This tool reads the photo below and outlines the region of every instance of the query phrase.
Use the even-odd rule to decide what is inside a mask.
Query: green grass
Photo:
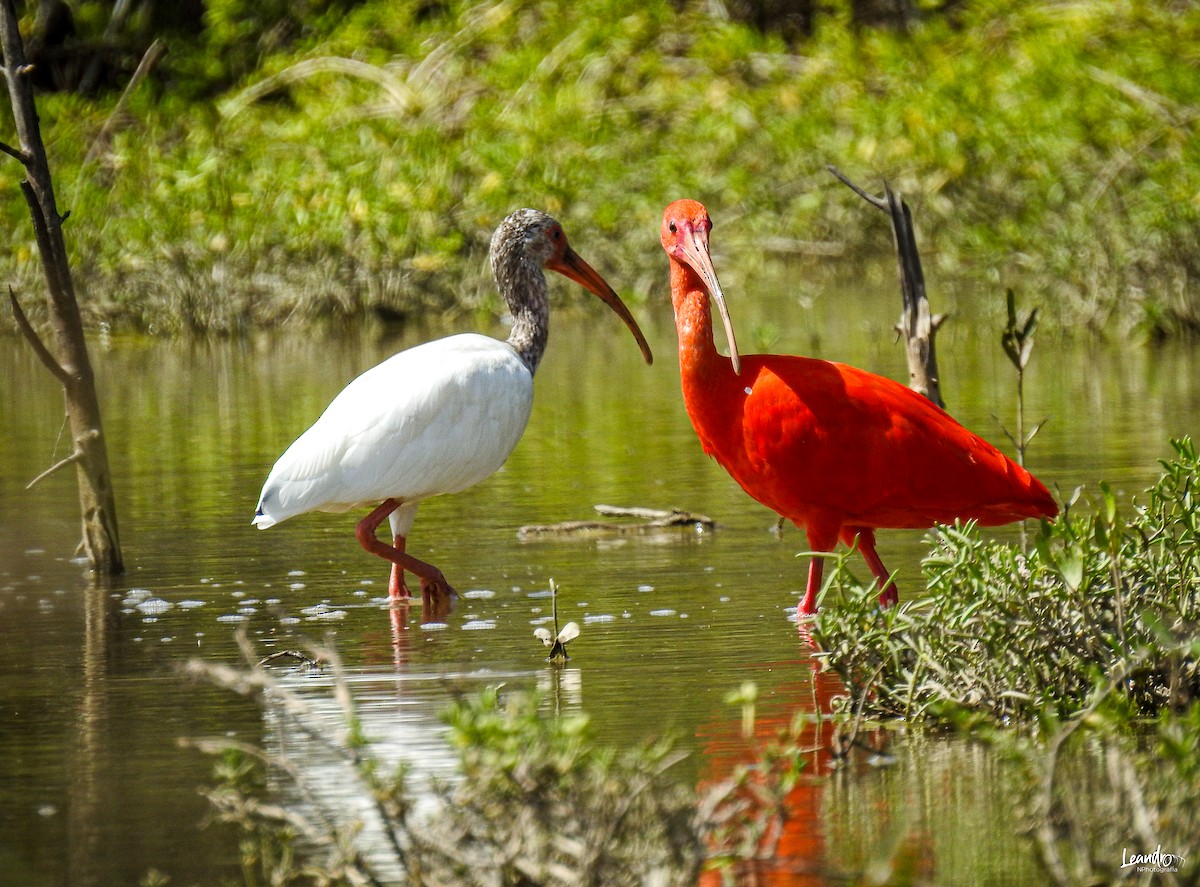
[[[928,271],[944,279],[984,279],[1046,294],[1047,321],[1166,335],[1200,326],[1199,157],[1195,96],[1200,94],[1200,9],[1188,2],[976,3],[949,16],[929,15],[907,33],[854,29],[841,13],[823,15],[813,38],[795,45],[709,14],[705,5],[610,0],[581,9],[563,0],[504,0],[423,7],[376,2],[321,17],[295,43],[262,55],[240,83],[209,98],[202,78],[241,36],[218,16],[196,48],[172,46],[157,84],[143,84],[107,148],[85,169],[81,164],[116,100],[44,94],[40,107],[89,313],[95,319],[157,329],[231,329],[318,317],[445,310],[491,305],[483,255],[492,228],[512,208],[531,204],[555,213],[624,294],[660,290],[665,271],[654,234],[664,204],[686,194],[708,202],[728,249],[760,258],[764,237],[840,241],[853,252],[890,250],[886,222],[827,175],[828,162],[869,186],[886,176],[913,204]],[[26,291],[37,273],[17,183],[21,170],[7,158],[0,171],[7,236],[0,240],[1,267]]]

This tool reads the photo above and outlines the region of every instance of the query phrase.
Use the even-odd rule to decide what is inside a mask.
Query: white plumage
[[[375,507],[383,499],[394,498],[412,506],[431,496],[460,492],[487,478],[502,466],[524,433],[533,405],[533,375],[510,344],[469,332],[423,344],[397,354],[356,378],[336,397],[314,425],[298,438],[277,461],[264,485],[254,522],[262,530],[293,516],[312,511],[341,512],[362,507]]]
[[[405,552],[406,538],[422,499],[462,491],[488,477],[501,467],[522,436],[532,410],[533,378],[548,339],[548,294],[543,268],[550,268],[583,285],[612,307],[631,329],[648,364],[652,355],[638,326],[610,286],[570,248],[558,222],[544,213],[526,209],[508,215],[492,237],[490,259],[494,275],[513,317],[513,328],[505,343],[477,334],[459,334],[402,351],[356,378],[332,401],[321,417],[282,454],[264,482],[253,524],[263,530],[303,512],[374,508],[357,526],[356,535],[363,548],[393,563],[389,592],[394,599],[409,596],[402,577],[405,569],[420,577],[423,600],[445,610],[454,592],[439,569]],[[387,516],[395,540],[388,546],[376,539],[377,527]]]

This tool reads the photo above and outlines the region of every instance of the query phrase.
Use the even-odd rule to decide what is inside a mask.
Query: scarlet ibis
[[[357,524],[356,535],[363,548],[393,563],[388,590],[393,600],[410,596],[402,574],[407,570],[419,578],[424,602],[448,600],[455,592],[439,569],[405,552],[406,539],[421,501],[433,496],[459,492],[481,482],[500,468],[520,440],[532,410],[533,380],[548,339],[548,288],[543,268],[553,270],[582,285],[610,306],[631,330],[648,365],[652,360],[650,349],[634,318],[607,282],[572,249],[559,222],[539,210],[523,209],[510,214],[495,231],[490,244],[490,268],[513,319],[507,342],[472,333],[454,335],[404,350],[357,377],[337,395],[317,421],[284,452],[267,476],[252,523],[262,530],[293,516],[312,511],[342,512],[359,507],[378,506]],[[390,521],[394,544],[384,544],[375,534],[385,517]]]
[[[716,459],[748,494],[805,530],[813,553],[831,553],[839,539],[861,552],[877,581],[884,607],[899,600],[896,587],[875,549],[876,528],[925,528],[966,518],[987,526],[1058,514],[1057,504],[1041,482],[923,396],[894,381],[844,364],[799,356],[739,355],[726,302],[712,263],[708,241],[712,223],[703,204],[681,199],[665,208],[660,239],[670,259],[670,282],[678,335],[682,389],[686,409],[705,452]],[[811,559],[801,613],[815,614],[825,560],[818,554]],[[714,343],[710,299],[715,302],[725,328],[730,356],[719,355]]]

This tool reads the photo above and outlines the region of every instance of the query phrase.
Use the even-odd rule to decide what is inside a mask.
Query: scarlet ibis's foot
[[[899,597],[897,588],[894,583],[889,583],[881,594],[879,599],[881,607],[886,609],[898,605]]]

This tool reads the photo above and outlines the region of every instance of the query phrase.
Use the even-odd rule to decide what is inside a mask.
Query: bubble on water
[[[153,597],[153,593],[149,589],[135,588],[128,591],[126,595],[122,600],[122,604],[128,607],[135,607],[141,602]]]
[[[658,609],[650,611],[649,615],[660,617],[672,616],[676,615],[677,611],[669,608],[665,608],[663,609]]]
[[[225,614],[217,617],[216,621],[220,623],[242,623],[247,621],[248,617],[240,614]]]
[[[462,626],[462,630],[488,630],[496,628],[496,620],[490,619],[472,619],[465,622]]]
[[[294,625],[298,624],[302,621],[299,617],[289,616],[284,616],[279,619],[280,625]]]
[[[532,591],[527,593],[526,597],[533,599],[544,599],[553,597],[553,593],[548,590],[539,590],[537,591]],[[519,588],[514,588],[514,591],[519,591]]]
[[[488,589],[475,589],[466,591],[461,596],[466,599],[489,599],[495,597],[495,592]]]
[[[207,602],[199,600],[188,599],[183,601],[178,602],[177,606],[183,609],[192,609],[204,606]]]
[[[430,622],[421,624],[422,630],[431,631],[441,631],[449,628],[448,624],[444,622]]]
[[[648,592],[653,591],[655,587],[649,584],[642,584],[637,586],[637,592]]]
[[[295,582],[288,585],[288,589],[295,591],[303,590],[306,586],[306,584],[302,582]]]
[[[543,616],[536,618],[530,620],[530,624],[535,626],[549,623],[553,621],[553,616]]]
[[[257,612],[257,608],[253,607],[240,607],[237,611],[237,613],[248,616],[253,615]]]
[[[298,569],[288,571],[287,575],[291,577],[297,577],[306,575],[306,571]]]
[[[154,615],[166,612],[172,608],[172,604],[165,600],[158,598],[152,597],[137,603],[136,608],[142,613],[148,615]]]
[[[584,616],[583,620],[585,624],[604,623],[616,621],[616,617],[610,614],[589,614]]]

